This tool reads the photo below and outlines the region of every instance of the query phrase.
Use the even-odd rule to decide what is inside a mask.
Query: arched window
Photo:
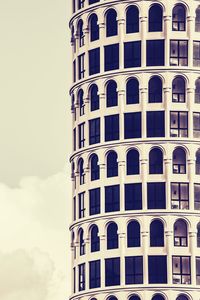
[[[195,83],[195,103],[200,103],[200,78],[198,78]]]
[[[107,177],[113,177],[118,176],[118,170],[117,153],[113,151],[111,151],[107,156]]]
[[[129,104],[134,104],[139,103],[139,83],[137,79],[133,78],[129,79],[126,85],[126,103]]]
[[[165,300],[165,299],[162,295],[158,294],[154,296],[153,296],[152,300]]]
[[[153,247],[163,247],[164,245],[164,228],[163,223],[159,220],[155,220],[151,222],[150,227],[150,246]]]
[[[139,11],[137,7],[135,6],[129,6],[126,13],[126,33],[132,33],[139,32]]]
[[[78,167],[79,165],[79,171],[80,185],[84,184],[85,183],[85,179],[84,166],[84,162],[82,158],[79,160]]]
[[[200,148],[196,153],[196,162],[195,166],[196,172],[194,172],[198,175],[200,175]]]
[[[134,295],[130,297],[129,300],[140,300],[140,297],[136,295]]]
[[[128,224],[127,229],[127,247],[140,247],[140,224],[136,221],[132,221]]]
[[[176,221],[174,225],[174,246],[187,246],[188,242],[187,244],[187,225],[185,221],[180,219]]]
[[[188,300],[188,297],[184,295],[181,295],[177,297],[176,300]]]
[[[158,76],[154,76],[149,80],[148,89],[148,93],[149,103],[157,103],[162,102],[162,81]]]
[[[153,32],[162,31],[163,17],[163,11],[161,6],[157,4],[153,4],[149,10],[149,32]]]
[[[200,248],[200,221],[197,225],[197,247]]]
[[[179,76],[175,78],[172,83],[172,102],[179,102],[184,103],[185,101],[185,82],[184,78],[183,78]]]
[[[107,37],[114,36],[118,34],[118,29],[117,18],[117,14],[115,10],[113,9],[109,9],[106,14],[106,35]]]
[[[93,84],[90,88],[89,94],[90,96],[90,110],[93,111],[98,110],[99,108],[99,101],[98,88],[96,84]]]
[[[107,228],[107,249],[114,249],[118,248],[118,227],[116,223],[113,222],[109,224]]]
[[[178,4],[173,8],[172,17],[172,30],[175,31],[185,31],[186,29],[186,11],[184,6],[180,4]]]
[[[97,226],[95,225],[93,225],[91,231],[91,252],[95,252],[100,250],[100,240],[98,234],[99,231]]]
[[[163,172],[163,154],[161,150],[157,148],[155,148],[151,150],[149,154],[149,173],[152,174],[162,174]]]
[[[139,160],[139,152],[137,150],[133,149],[131,150],[129,150],[127,154],[127,175],[133,175],[138,174],[140,173]]]
[[[85,253],[85,249],[84,236],[84,232],[82,228],[79,230],[79,243],[80,251],[80,255],[84,255]]]
[[[195,30],[196,32],[200,32],[200,6],[198,6],[198,8],[196,10],[195,25]]]
[[[82,89],[80,89],[78,93],[78,97],[79,107],[79,112],[80,116],[84,115],[84,102],[83,98],[84,94]]]
[[[89,23],[90,35],[90,41],[94,41],[99,39],[99,31],[98,18],[96,14],[92,14],[89,19]]]
[[[83,26],[83,20],[81,20],[83,19],[79,20],[78,25],[78,31],[79,43],[79,47],[82,47],[84,44],[84,39],[85,35],[84,37]]]
[[[91,181],[97,180],[101,177],[100,176],[98,161],[98,156],[95,154],[93,154],[91,158]]]
[[[118,104],[118,97],[117,88],[117,84],[114,80],[110,80],[107,85],[106,90],[106,97],[107,107],[117,106]]]
[[[106,299],[108,300],[118,300],[115,296],[111,296]]]
[[[84,8],[84,4],[85,0],[78,0],[78,9]]]
[[[184,149],[180,148],[176,148],[173,152],[173,173],[180,174],[185,174],[186,172],[186,155]]]

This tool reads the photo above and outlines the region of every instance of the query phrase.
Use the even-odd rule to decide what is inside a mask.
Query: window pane
[[[166,256],[149,256],[148,259],[148,267],[149,279],[149,283],[167,283],[167,261]]]
[[[141,136],[141,113],[139,112],[135,112],[137,113],[125,113],[124,116],[124,133],[125,139],[132,138],[140,138]]]
[[[147,41],[147,66],[163,66],[164,64],[164,40],[151,40]],[[156,56],[155,54],[156,52]]]
[[[100,48],[95,48],[97,49],[90,50],[89,53],[89,75],[91,75],[96,74],[100,72]]]
[[[105,71],[113,70],[118,69],[119,69],[119,44],[114,44],[112,45],[106,46],[104,47],[105,61]]]
[[[130,42],[124,43],[124,66],[125,68],[134,67],[140,67],[141,65],[141,42],[139,41],[135,41],[137,42]]]
[[[140,183],[136,183],[134,184],[125,184],[125,210],[138,210],[142,209],[142,184]]]

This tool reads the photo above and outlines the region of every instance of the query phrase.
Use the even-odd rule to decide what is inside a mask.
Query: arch
[[[137,295],[133,295],[127,300],[140,300],[140,297]]]
[[[163,223],[159,220],[155,219],[157,220],[153,220],[150,225],[150,246],[153,247],[163,247],[164,245],[164,228]]]
[[[177,77],[173,79],[172,84],[172,102],[179,102],[184,103],[185,101],[186,96],[185,79],[183,77],[179,76],[177,76]]]
[[[134,5],[132,5],[128,7],[126,13],[126,33],[132,33],[139,32],[139,12],[138,8]]]
[[[200,149],[198,149],[196,153],[195,167],[195,171],[196,175],[200,175]]]
[[[200,221],[197,225],[197,247],[200,248]]]
[[[110,296],[105,300],[119,300],[114,296]]]
[[[91,181],[98,180],[100,177],[100,170],[98,162],[98,158],[97,154],[92,154],[90,161],[91,171]]]
[[[139,153],[136,149],[132,149],[128,151],[127,156],[126,164],[127,166],[127,175],[135,175],[140,173],[140,168]]]
[[[163,23],[163,11],[162,7],[158,4],[155,4],[151,6],[149,10],[149,32],[153,32],[162,31]]]
[[[108,225],[107,230],[107,249],[114,249],[118,248],[118,227],[116,223],[114,222],[112,222]]]
[[[118,34],[118,29],[117,16],[117,12],[113,9],[109,9],[106,13],[106,35],[107,37],[114,36]]]
[[[139,83],[137,79],[136,78],[132,78],[128,80],[126,86],[126,104],[135,104],[139,103]]]
[[[179,246],[186,247],[188,244],[188,239],[187,237],[188,233],[187,224],[185,220],[181,219],[178,219],[174,224],[174,246]]]
[[[186,154],[184,149],[180,147],[176,148],[173,152],[173,173],[180,174],[185,174],[186,172]]]
[[[200,32],[200,6],[198,6],[196,10],[195,21],[195,30],[196,32]]]
[[[175,299],[178,300],[189,300],[189,298],[185,295],[180,295]]]
[[[161,294],[157,294],[153,296],[152,299],[153,300],[165,300],[165,299]]]
[[[130,222],[129,221],[127,228],[127,247],[140,247],[140,225],[138,221],[134,220]]]
[[[80,181],[80,185],[84,184],[85,183],[85,179],[84,166],[84,162],[83,158],[80,158],[78,164],[79,177]]]
[[[99,39],[99,31],[98,18],[96,14],[94,12],[89,18],[89,25],[90,39],[91,43],[93,41],[95,41]]]
[[[157,76],[153,76],[149,81],[148,86],[148,97],[149,103],[158,103],[162,102],[162,82],[161,78]]]
[[[114,151],[110,151],[107,156],[107,177],[113,177],[118,176],[118,160],[117,162],[118,157],[116,152]]]
[[[195,82],[195,103],[200,103],[200,78],[198,78]]]
[[[84,94],[83,89],[80,89],[78,92],[78,98],[79,108],[79,112],[80,116],[84,115],[84,98],[83,100]]]
[[[98,227],[97,225],[93,225],[91,229],[91,252],[96,252],[100,250],[100,239],[98,235],[99,231]]]
[[[163,174],[163,152],[158,148],[153,148],[149,153],[149,174]]]
[[[107,84],[106,89],[106,103],[107,107],[117,106],[118,104],[118,97],[117,88],[117,84],[114,80],[110,80]]]
[[[178,4],[174,6],[172,13],[172,30],[175,31],[185,31],[186,29],[186,8],[182,4]]]
[[[90,110],[93,111],[98,110],[99,108],[99,102],[98,87],[96,84],[92,84],[89,90],[90,107]]]
[[[79,243],[80,255],[84,255],[85,253],[85,249],[84,236],[84,232],[82,228],[80,228],[79,231]]]
[[[78,34],[79,43],[79,47],[82,47],[84,44],[84,38],[85,38],[83,30],[83,21],[81,18],[78,22],[77,28]]]

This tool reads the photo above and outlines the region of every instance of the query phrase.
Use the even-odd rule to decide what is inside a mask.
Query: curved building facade
[[[73,55],[73,85],[70,91],[72,104],[73,126],[73,153],[71,157],[73,194],[73,221],[70,227],[71,233],[72,265],[72,290],[71,299],[76,300],[200,300],[200,294],[200,2],[193,0],[188,1],[92,0],[73,0],[73,12],[70,24]]]

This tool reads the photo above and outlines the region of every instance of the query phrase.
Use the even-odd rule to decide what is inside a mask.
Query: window
[[[90,145],[95,144],[100,142],[100,118],[96,118],[96,119],[89,120],[89,143]]]
[[[89,0],[89,5],[94,4],[100,1],[101,0]]]
[[[200,113],[194,112],[193,115],[193,137],[196,138],[200,138]]]
[[[119,44],[113,44],[111,45],[106,46],[104,47],[105,63],[105,67],[104,65],[105,71],[107,71],[119,69]]]
[[[82,89],[80,89],[78,93],[78,97],[79,107],[79,112],[80,116],[84,115],[84,110],[85,104],[84,106],[84,101],[83,96],[84,98],[84,93]]]
[[[171,208],[174,209],[181,209],[181,210],[185,209],[189,209],[189,184],[187,183],[171,183]]]
[[[79,132],[79,148],[83,148],[85,145],[84,129],[84,127],[85,123],[83,123],[78,126]]]
[[[136,67],[140,67],[141,65],[141,41],[135,41],[133,42],[128,42],[124,43],[124,66],[125,68]]]
[[[173,137],[188,137],[188,113],[186,112],[175,111],[171,111],[170,114],[170,136]]]
[[[120,197],[119,193],[120,189],[120,186],[118,185],[115,185],[111,186],[106,186],[105,189],[105,212],[110,212],[119,211],[120,209],[120,201],[119,203]]]
[[[200,103],[200,78],[198,78],[195,83],[195,103]]]
[[[153,4],[149,10],[149,32],[153,32],[162,31],[163,15],[163,11],[161,6],[156,4]]]
[[[124,135],[125,139],[134,138],[140,138],[141,136],[141,113],[139,112],[136,112],[132,113],[125,113],[124,116]]]
[[[132,33],[139,32],[139,11],[137,7],[135,6],[129,6],[126,13],[126,33]]]
[[[74,60],[73,63],[73,82],[76,82],[76,60]]]
[[[117,14],[115,10],[113,9],[109,9],[106,14],[106,35],[107,37],[114,36],[118,34],[118,29],[117,18]]]
[[[139,83],[137,79],[133,78],[132,78],[130,79],[129,79],[126,85],[126,104],[135,104],[139,103]]]
[[[147,137],[164,137],[165,135],[165,115],[164,111],[148,111],[147,114]]]
[[[79,275],[79,291],[81,291],[85,290],[85,263],[78,265]]]
[[[79,80],[84,78],[85,74],[84,60],[85,54],[86,53],[79,55],[78,58],[78,78]]]
[[[188,243],[187,242],[187,225],[185,221],[180,219],[176,221],[174,225],[174,246],[185,247],[186,247]]]
[[[107,228],[107,249],[117,249],[118,247],[118,227],[116,223],[113,222],[109,224]]]
[[[150,225],[150,246],[153,247],[163,247],[164,245],[164,228],[163,223],[159,220],[153,220]]]
[[[147,66],[164,66],[164,40],[148,40],[147,43]],[[155,54],[156,52],[156,56]]]
[[[200,210],[200,184],[194,184],[194,209],[196,210]]]
[[[83,46],[85,41],[84,40],[85,36],[83,30],[83,20],[79,20],[77,27],[78,27],[78,31],[79,43],[79,47],[82,47]]]
[[[90,36],[90,40],[91,42],[99,39],[99,31],[98,18],[96,14],[92,14],[89,19]]]
[[[94,153],[91,157],[91,162],[90,160],[91,166],[91,181],[98,180],[100,177],[100,172],[98,162],[98,156],[95,154]]]
[[[118,160],[117,153],[113,151],[111,151],[107,156],[107,177],[113,177],[118,176],[118,163],[117,158]]]
[[[127,227],[127,247],[140,247],[140,224],[136,221],[133,221],[129,222],[129,223]]]
[[[139,152],[137,150],[133,149],[131,150],[129,150],[127,154],[127,175],[132,175],[139,174],[140,172],[140,168],[139,163],[140,165],[139,158]]]
[[[196,10],[195,25],[195,30],[196,32],[200,32],[200,6],[198,6],[198,8]]]
[[[148,209],[165,209],[166,207],[166,200],[165,187],[165,183],[163,182],[157,182],[153,183],[147,183],[147,193]]]
[[[76,128],[74,128],[73,131],[73,150],[76,151]]]
[[[78,0],[78,9],[84,8],[84,4],[85,0]]]
[[[84,236],[84,232],[82,228],[79,230],[79,238],[80,252],[80,256],[84,255],[85,253],[85,249]]]
[[[100,212],[100,188],[97,188],[89,190],[89,194],[90,210],[90,215],[92,215],[99,214]]]
[[[72,10],[74,14],[76,10],[76,0],[72,0]]]
[[[187,296],[183,295],[181,295],[177,297],[176,300],[189,300]]]
[[[138,210],[142,209],[142,183],[133,183],[129,184],[125,184],[125,210]]]
[[[129,300],[141,300],[139,296],[135,295],[134,295],[130,297]]]
[[[85,179],[84,166],[84,162],[82,158],[79,160],[78,166],[79,168],[79,176],[80,182],[79,180],[80,185],[84,184],[85,183]]]
[[[115,115],[110,115],[105,117],[105,141],[119,140],[119,115],[117,114]]]
[[[200,42],[198,41],[193,41],[193,66],[199,67],[200,65]]]
[[[154,296],[153,296],[152,300],[165,300],[165,299],[162,295],[158,294]]]
[[[76,293],[76,269],[74,266],[73,271],[73,292]]]
[[[186,155],[184,149],[180,148],[176,148],[173,152],[173,173],[178,174],[185,174],[186,172]]]
[[[154,283],[158,284],[159,283],[167,283],[167,257],[165,256],[148,256],[148,267],[149,279],[149,283],[155,284]]]
[[[197,225],[197,247],[200,248],[200,221]]]
[[[185,101],[185,81],[183,77],[179,76],[175,78],[172,83],[172,102],[184,103]]]
[[[89,50],[89,75],[91,75],[96,74],[100,72],[100,48],[96,48],[92,50]]]
[[[149,174],[163,174],[163,154],[161,150],[157,148],[155,148],[151,150],[149,154]]]
[[[73,219],[75,222],[76,218],[76,197],[73,197]]]
[[[148,89],[148,97],[149,103],[158,103],[162,102],[162,81],[158,76],[154,76],[149,80]]]
[[[195,169],[195,173],[196,175],[200,175],[200,148],[196,153]]]
[[[89,262],[89,287],[90,289],[95,288],[97,288],[101,286],[100,269],[100,260],[97,260]]]
[[[190,257],[188,256],[174,256],[172,257],[173,271],[173,284],[191,284],[191,278],[190,261]]]
[[[95,252],[100,250],[100,240],[98,235],[99,231],[97,225],[93,225],[91,231],[91,252]]]
[[[93,84],[90,88],[89,94],[90,96],[90,110],[93,111],[98,110],[99,108],[99,101],[98,88],[96,84]]]
[[[196,284],[199,285],[200,285],[200,257],[196,257]]]
[[[85,217],[85,209],[84,200],[85,192],[81,192],[83,193],[79,193],[78,197],[79,201],[79,218],[81,218]]]
[[[107,85],[106,88],[106,106],[109,107],[117,106],[118,104],[118,99],[117,84],[114,80],[110,80]]]
[[[170,43],[170,65],[173,66],[187,66],[188,64],[188,41],[186,40],[171,40]]]
[[[186,27],[186,14],[185,7],[182,5],[177,4],[173,9],[172,16],[172,30],[175,31],[185,31]]]
[[[120,258],[107,258],[109,259],[105,259],[105,286],[111,286],[120,285]]]
[[[141,256],[128,256],[130,257],[125,257],[125,284],[142,284],[143,282],[143,257]]]

